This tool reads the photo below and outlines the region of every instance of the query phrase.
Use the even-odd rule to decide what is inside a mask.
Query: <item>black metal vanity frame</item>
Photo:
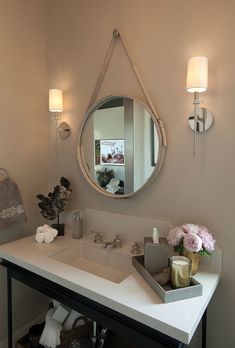
[[[1,265],[7,268],[8,317],[8,348],[12,348],[12,309],[13,305],[12,300],[12,278],[13,278],[41,292],[42,293],[59,301],[106,327],[115,333],[124,338],[130,339],[133,343],[134,341],[138,347],[159,348],[167,347],[168,348],[185,348],[187,345],[174,339],[122,314],[86,297],[68,289],[39,275],[6,260],[2,260]],[[202,348],[206,348],[206,310],[202,319]]]

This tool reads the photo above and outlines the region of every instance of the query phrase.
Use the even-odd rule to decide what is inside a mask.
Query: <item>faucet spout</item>
[[[107,246],[111,245],[113,249],[114,248],[121,248],[122,246],[122,241],[119,236],[118,233],[112,242],[107,242],[107,241],[102,243],[102,248],[107,248]]]

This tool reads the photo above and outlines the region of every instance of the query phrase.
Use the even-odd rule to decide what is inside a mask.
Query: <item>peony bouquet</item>
[[[191,224],[187,223],[180,226],[170,229],[167,238],[168,244],[174,246],[174,250],[182,253],[184,250],[189,252],[198,253],[201,255],[207,255],[207,256],[211,255],[211,251],[213,251],[215,247],[215,241],[212,235],[209,231],[207,227],[197,224]]]

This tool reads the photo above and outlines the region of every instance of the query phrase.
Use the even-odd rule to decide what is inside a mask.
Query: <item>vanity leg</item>
[[[206,348],[207,344],[207,309],[206,309],[203,315],[202,320],[202,339],[201,346],[202,348]]]
[[[7,268],[7,301],[8,319],[8,348],[12,348],[12,280],[11,275],[9,270]]]

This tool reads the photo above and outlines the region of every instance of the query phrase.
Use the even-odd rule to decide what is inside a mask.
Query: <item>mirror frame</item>
[[[146,103],[142,100],[135,97],[130,96],[126,95],[109,95],[99,100],[88,108],[81,122],[78,136],[77,149],[77,155],[79,164],[82,172],[85,178],[88,182],[95,190],[104,195],[111,198],[116,199],[122,199],[129,198],[137,194],[145,189],[156,177],[160,170],[162,166],[165,154],[165,150],[166,146],[164,144],[162,131],[157,118],[153,112]],[[151,175],[141,187],[137,190],[131,193],[121,195],[110,193],[104,190],[98,185],[93,181],[89,174],[88,169],[84,160],[84,151],[82,141],[82,135],[87,123],[90,119],[95,111],[102,105],[106,102],[112,99],[123,98],[129,98],[136,101],[140,103],[145,107],[154,123],[156,128],[159,139],[159,149],[158,156],[155,167]]]

